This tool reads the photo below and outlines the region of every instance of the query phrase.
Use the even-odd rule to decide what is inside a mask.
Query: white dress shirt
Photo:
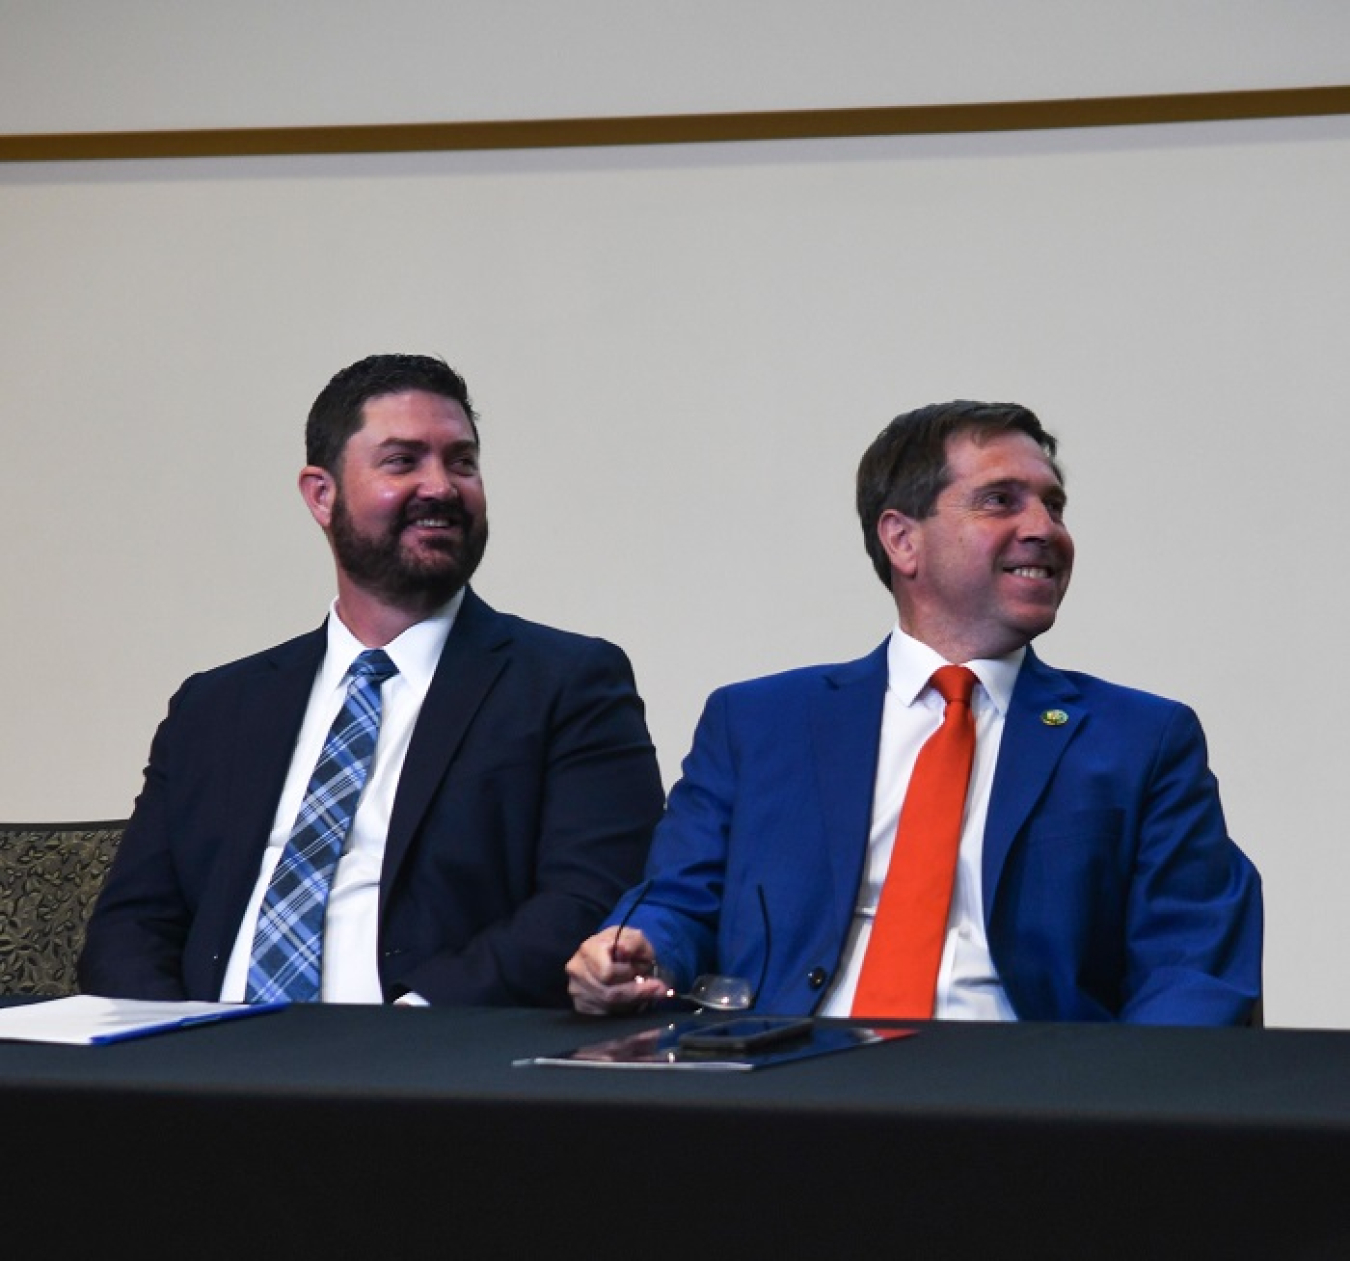
[[[1016,1020],[990,956],[983,913],[981,864],[988,803],[1005,717],[1026,649],[1020,649],[1006,657],[965,662],[979,680],[971,699],[976,728],[976,745],[962,828],[957,868],[937,986],[935,1016],[942,1019]],[[946,703],[928,681],[935,670],[949,663],[927,646],[895,628],[888,646],[888,684],[885,698],[867,858],[838,978],[818,1012],[825,1016],[849,1016],[895,837],[901,806],[920,749],[941,723]]]
[[[393,801],[416,720],[463,597],[462,590],[444,607],[383,647],[399,671],[382,685],[382,718],[373,762],[335,873],[325,918],[320,998],[323,1002],[381,1003],[383,999],[377,964],[377,925],[380,876]],[[251,900],[244,914],[222,985],[221,1001],[243,1002],[259,911],[270,879],[293,829],[305,793],[329,731],[347,696],[347,673],[354,659],[366,649],[340,620],[335,600],[327,621],[327,650],[315,680]]]

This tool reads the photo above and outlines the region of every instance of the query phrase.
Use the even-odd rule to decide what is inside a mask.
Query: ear
[[[876,527],[878,540],[889,559],[893,573],[911,579],[917,571],[919,550],[917,521],[894,509],[888,509],[881,514]]]
[[[337,492],[337,484],[331,473],[321,467],[309,465],[304,467],[299,474],[298,485],[300,493],[316,522],[326,531],[330,525],[333,507]]]

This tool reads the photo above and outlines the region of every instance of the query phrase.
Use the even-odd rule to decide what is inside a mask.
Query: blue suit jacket
[[[1244,1023],[1260,993],[1262,920],[1259,877],[1228,836],[1198,719],[1182,704],[1046,666],[1028,649],[1008,712],[989,804],[982,859],[984,912],[991,954],[1013,1008],[1021,1019],[1206,1024]],[[645,932],[682,987],[703,970],[740,975],[761,982],[757,1008],[782,1013],[812,1012],[837,974],[864,865],[887,673],[886,644],[860,662],[795,671],[722,689],[710,698],[649,856],[647,884],[629,892],[608,921],[613,925],[645,887],[631,923]],[[1041,721],[1048,709],[1068,715],[1062,726]]]
[[[449,636],[414,729],[392,810],[379,894],[378,966],[387,1000],[411,989],[436,1004],[566,1004],[564,963],[641,869],[663,796],[654,752],[627,659],[615,646],[496,613],[469,590]],[[175,696],[154,741],[141,795],[90,923],[78,977],[85,992],[155,999],[216,999],[260,864],[326,638],[322,628],[259,655],[192,677]]]

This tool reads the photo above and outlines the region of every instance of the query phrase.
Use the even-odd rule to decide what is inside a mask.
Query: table
[[[1350,1257],[1350,1033],[1264,1029],[1199,1030],[1057,1025],[922,1024],[914,1037],[749,1073],[705,1074],[511,1066],[513,1061],[653,1024],[655,1016],[602,1022],[566,1012],[309,1006],[102,1048],[0,1043],[3,1189],[10,1216],[46,1257],[132,1251],[141,1255],[349,1257],[735,1256],[740,1257]]]

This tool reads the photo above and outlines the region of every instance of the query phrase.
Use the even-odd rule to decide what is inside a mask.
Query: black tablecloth
[[[25,1235],[59,1257],[122,1243],[145,1255],[221,1256],[294,1250],[298,1256],[679,1256],[711,1250],[743,1256],[1052,1257],[1350,1257],[1350,1032],[1202,1030],[1050,1025],[926,1024],[911,1038],[744,1074],[513,1067],[513,1062],[654,1023],[654,1017],[605,1023],[562,1012],[297,1006],[282,1012],[100,1048],[0,1043],[0,1111],[5,1133],[1,1188]]]

